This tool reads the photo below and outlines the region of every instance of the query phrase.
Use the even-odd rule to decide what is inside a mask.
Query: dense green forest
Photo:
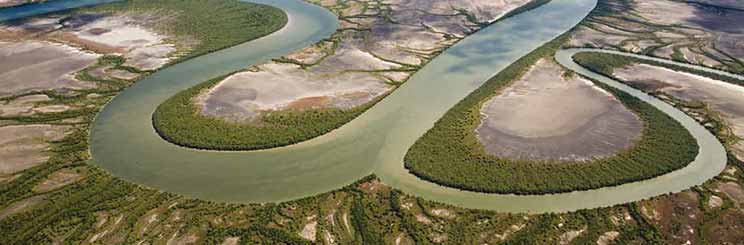
[[[181,92],[170,98],[159,106],[153,116],[153,123],[156,130],[163,138],[175,144],[200,149],[225,150],[248,150],[265,149],[288,145],[307,140],[321,135],[339,127],[348,122],[372,106],[384,96],[360,106],[347,109],[328,108],[324,109],[300,110],[288,110],[271,112],[260,115],[259,122],[246,123],[232,122],[219,118],[206,116],[202,114],[198,105],[192,101],[197,95],[219,83],[225,77],[219,77]]]
[[[160,15],[175,13],[175,17],[157,25],[157,30],[182,38],[190,38],[198,40],[198,44],[190,49],[188,54],[178,58],[183,60],[199,56],[264,36],[282,28],[288,21],[286,13],[280,9],[266,5],[236,1],[214,0],[191,1],[177,0],[129,0],[79,9],[74,12],[116,13],[158,11]]]
[[[700,75],[713,79],[726,82],[744,87],[744,81],[731,77],[711,72],[707,72],[667,63],[660,62],[613,54],[608,53],[588,52],[581,52],[574,55],[573,59],[579,64],[595,72],[611,77],[614,69],[623,67],[628,65],[640,63],[667,68],[677,71]]]
[[[643,135],[632,148],[611,157],[585,162],[555,162],[503,159],[487,154],[475,136],[475,129],[481,123],[480,108],[487,99],[519,78],[538,60],[547,57],[551,57],[566,39],[564,35],[522,58],[502,71],[451,109],[423,136],[410,148],[405,158],[405,166],[412,173],[421,178],[443,185],[473,191],[495,193],[540,194],[566,192],[591,189],[622,184],[655,177],[683,167],[692,161],[698,153],[698,147],[694,138],[675,120],[649,105],[621,91],[597,84],[613,94],[628,108],[637,114],[644,121]]]

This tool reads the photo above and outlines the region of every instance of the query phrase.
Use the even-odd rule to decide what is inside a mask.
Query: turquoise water
[[[53,0],[37,3],[24,5],[15,7],[0,9],[0,22],[48,13],[81,7],[113,2],[121,0]]]

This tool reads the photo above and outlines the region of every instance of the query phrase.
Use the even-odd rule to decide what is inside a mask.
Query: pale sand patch
[[[721,183],[718,185],[718,189],[719,189],[723,192],[736,203],[737,206],[744,204],[744,189],[742,189],[741,185],[735,182],[724,182],[726,183]]]
[[[130,72],[123,70],[109,70],[106,72],[108,72],[110,76],[115,78],[127,80],[131,80],[136,78],[139,77],[139,74]]]
[[[516,225],[512,225],[506,230],[502,233],[493,235],[497,238],[502,241],[508,238],[510,235],[515,233],[521,230],[525,227],[526,227],[526,224],[514,224]]]
[[[220,244],[225,245],[235,245],[239,244],[240,238],[241,237],[228,237]]]
[[[620,234],[619,232],[615,231],[610,231],[603,233],[598,239],[596,243],[599,245],[607,245],[613,242]]]
[[[336,244],[335,237],[327,230],[325,230],[323,234],[323,238],[325,242],[325,244]]]
[[[577,29],[570,42],[570,46],[591,46],[609,49],[615,49],[619,47],[626,51],[639,52],[644,49],[633,45],[628,45],[627,41],[633,41],[639,38],[648,43],[658,39],[660,47],[651,53],[655,56],[669,58],[675,53],[675,49],[680,49],[685,60],[691,63],[703,64],[712,67],[724,65],[715,59],[730,60],[727,55],[719,55],[719,50],[739,59],[744,58],[744,27],[738,24],[744,22],[744,12],[733,10],[724,10],[692,4],[682,1],[642,0],[634,0],[615,4],[619,6],[626,5],[631,8],[617,7],[617,13],[610,16],[596,17],[589,21],[589,25],[601,30],[611,30],[610,25],[642,33],[636,34],[613,31],[604,33],[581,27]],[[691,46],[704,49],[706,54],[691,52],[684,46]],[[716,2],[711,4],[726,4]],[[626,42],[624,46],[621,42]]]
[[[323,57],[329,54],[328,52],[331,50],[334,43],[332,42],[323,41],[310,47],[305,48],[289,55],[287,55],[287,58],[291,59],[307,64],[312,64],[317,62]]]
[[[0,163],[0,174],[12,174],[38,165],[44,162],[49,158],[44,151],[49,147],[47,141],[59,140],[65,136],[69,126],[35,125],[22,125],[18,126],[10,126],[0,127],[0,159],[4,159]]]
[[[430,212],[434,215],[440,217],[450,219],[455,218],[456,216],[452,211],[445,209],[432,209]]]
[[[586,160],[610,156],[623,149],[630,147],[636,139],[640,137],[644,124],[620,102],[607,92],[595,86],[591,82],[578,77],[564,79],[562,68],[550,61],[541,60],[525,74],[523,78],[504,90],[498,95],[486,102],[481,109],[482,121],[476,130],[478,139],[484,146],[487,152],[500,157],[535,160]]]
[[[744,105],[744,87],[688,73],[680,72],[665,68],[642,64],[638,64],[619,69],[616,69],[613,75],[622,80],[632,84],[641,84],[650,81],[659,81],[673,85],[657,89],[680,99],[690,101],[700,101],[705,103],[713,109],[721,114],[736,136],[744,139]],[[736,151],[742,151],[744,148],[742,144],[734,145]]]
[[[333,74],[313,73],[290,64],[271,63],[271,64],[262,65],[260,71],[249,71],[237,73],[228,77],[204,95],[197,98],[197,103],[202,105],[202,112],[207,115],[221,117],[237,121],[253,118],[261,111],[279,110],[287,108],[294,102],[310,98],[328,97],[332,106],[338,108],[351,108],[368,102],[392,89],[392,86],[385,84],[378,78],[367,73],[337,73]]]
[[[169,239],[166,243],[168,245],[178,245],[195,244],[199,239],[199,237],[195,234],[188,234],[181,237],[178,237],[179,233],[177,230]]]
[[[586,231],[586,228],[583,228],[579,230],[574,230],[568,231],[560,235],[559,240],[559,244],[564,245],[569,244],[576,238]]]
[[[448,236],[447,234],[437,233],[436,232],[429,235],[430,240],[435,243],[442,243],[447,241],[448,240]]]
[[[633,8],[642,16],[653,21],[655,23],[668,25],[677,24],[696,17],[696,9],[694,6],[679,2],[669,1],[663,1],[655,0],[651,1],[645,0],[633,0]]]
[[[65,45],[34,41],[24,41],[22,42],[0,42],[0,84],[3,88],[0,92],[0,96],[5,96],[27,92],[60,89],[82,89],[96,87],[93,83],[77,81],[74,77],[74,73],[86,67],[95,63],[99,55],[87,52]]]
[[[33,109],[37,103],[52,100],[47,96],[42,94],[40,95],[31,95],[18,98],[8,102],[7,104],[0,104],[0,116],[7,117],[21,116],[25,116],[33,114]]]
[[[310,222],[304,225],[303,229],[297,234],[301,237],[307,240],[314,241],[312,242],[316,241],[317,229],[318,221],[314,219],[317,217],[314,215],[307,218]]]
[[[124,50],[124,56],[126,59],[125,65],[135,67],[144,70],[153,70],[163,66],[172,60],[171,55],[177,51],[174,44],[166,43],[167,36],[159,34],[151,29],[146,27],[145,24],[161,22],[170,17],[168,15],[153,17],[156,13],[146,13],[144,14],[129,14],[111,15],[103,16],[92,21],[82,23],[70,32],[79,39],[115,48],[115,49]],[[144,21],[139,18],[146,19]]]
[[[15,174],[17,175],[1,176],[0,174],[0,183],[5,182],[10,182],[16,179],[22,175],[20,174]]]
[[[722,206],[723,202],[723,199],[720,197],[713,195],[711,195],[709,200],[707,204],[708,207],[712,209],[714,209]]]
[[[17,214],[30,209],[37,204],[44,200],[46,196],[44,195],[38,195],[22,200],[21,200],[11,204],[2,210],[0,212],[0,220],[1,220],[12,215]]]
[[[431,224],[432,222],[425,214],[419,213],[415,215],[416,220],[421,223],[426,224]]]
[[[349,223],[348,213],[344,213],[342,216],[342,218],[345,230],[346,230],[349,235],[353,235],[351,229],[351,227]]]
[[[67,169],[67,168],[55,172],[50,175],[42,182],[33,188],[33,191],[38,192],[45,192],[57,189],[73,183],[79,181],[83,176],[79,173],[79,169]]]

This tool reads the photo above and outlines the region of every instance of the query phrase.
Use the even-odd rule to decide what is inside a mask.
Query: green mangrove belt
[[[256,123],[246,123],[232,122],[219,118],[206,116],[201,113],[198,105],[192,101],[197,95],[219,83],[226,76],[222,76],[208,81],[179,93],[167,100],[159,106],[153,116],[153,125],[160,136],[172,143],[182,146],[199,149],[220,150],[251,150],[266,149],[289,145],[308,140],[340,127],[353,119],[375,104],[380,98],[362,105],[348,109],[341,109],[329,108],[323,109],[278,111],[262,114]]]
[[[716,73],[673,64],[649,60],[639,59],[639,58],[622,55],[609,53],[587,52],[583,52],[575,54],[574,60],[583,67],[606,76],[611,77],[614,69],[637,63],[642,63],[671,69],[677,71],[701,75],[712,79],[722,81],[736,85],[744,86],[744,81],[733,77]]]
[[[289,21],[285,12],[278,8],[262,4],[250,3],[239,1],[211,0],[192,1],[174,0],[129,0],[79,9],[74,11],[83,12],[117,12],[162,11],[175,14],[175,18],[157,26],[159,30],[171,35],[196,39],[198,42],[194,47],[190,47],[189,53],[178,59],[181,61],[213,52],[270,34],[282,28]],[[164,12],[152,12],[160,15]]]
[[[585,162],[567,162],[551,163],[540,161],[502,159],[486,153],[476,137],[475,130],[480,123],[481,117],[479,112],[482,104],[495,93],[521,77],[538,60],[547,57],[552,57],[565,40],[565,36],[553,41],[512,64],[452,108],[423,136],[410,148],[405,157],[405,166],[410,172],[419,177],[441,185],[472,191],[492,193],[545,194],[594,189],[648,179],[682,168],[695,159],[698,152],[697,142],[681,124],[652,106],[624,92],[599,83],[595,83],[611,93],[628,108],[639,116],[644,123],[643,135],[632,148],[621,152],[611,157]]]

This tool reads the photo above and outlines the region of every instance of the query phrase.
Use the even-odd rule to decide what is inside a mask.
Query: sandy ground
[[[44,200],[46,196],[42,195],[37,195],[39,196],[34,196],[11,204],[6,207],[0,211],[0,220],[12,215],[25,211]]]
[[[219,116],[236,121],[251,118],[261,111],[283,109],[292,107],[299,108],[319,108],[331,106],[342,108],[348,108],[365,103],[390,90],[392,86],[380,82],[376,77],[366,73],[343,73],[328,77],[307,72],[290,64],[268,64],[261,67],[261,71],[239,73],[231,76],[218,85],[207,94],[199,98],[205,115]]]
[[[642,132],[643,124],[637,117],[607,92],[595,86],[589,81],[576,77],[561,79],[563,72],[559,66],[551,61],[541,60],[520,80],[484,104],[481,113],[483,117],[481,124],[476,130],[477,136],[487,152],[500,157],[535,160],[585,160],[609,156],[632,145]]]
[[[58,140],[64,137],[66,131],[70,128],[66,126],[35,125],[25,125],[21,126],[10,126],[0,127],[0,160],[0,175],[12,174],[41,164],[49,158],[44,152],[49,146],[47,141]]]
[[[222,243],[222,245],[238,245],[240,240],[240,237],[227,237],[229,238],[225,238],[225,239]]]
[[[34,191],[39,192],[45,192],[57,189],[76,182],[84,177],[74,169],[63,169],[49,175],[45,180],[33,188]]]
[[[739,86],[692,74],[674,71],[669,69],[642,64],[639,64],[615,70],[614,76],[629,83],[642,85],[652,83],[663,83],[667,85],[663,86],[656,86],[658,91],[665,92],[677,98],[689,101],[700,101],[706,103],[715,111],[721,113],[724,119],[731,128],[734,134],[740,138],[744,138],[744,106],[744,87]],[[739,153],[744,152],[744,145],[740,143],[734,146]]]
[[[741,185],[740,185],[735,182],[727,182],[723,183],[719,183],[718,188],[725,193],[728,197],[734,201],[737,206],[742,207],[740,206],[744,204],[744,189],[742,189]]]
[[[169,17],[166,12],[164,16],[153,17],[156,13],[140,13],[138,14],[106,15],[98,15],[94,14],[86,15],[81,15],[76,19],[68,20],[66,24],[71,34],[76,38],[92,43],[113,48],[113,50],[120,50],[128,61],[124,64],[144,70],[154,70],[168,63],[171,59],[170,55],[176,51],[175,45],[165,42],[167,36],[159,34],[144,25],[160,22]]]
[[[20,116],[24,116],[33,114],[37,103],[49,101],[52,100],[46,95],[30,95],[17,98],[8,102],[4,104],[0,103],[0,116],[7,117]]]
[[[586,228],[584,228],[580,230],[574,230],[568,231],[563,234],[559,236],[559,244],[564,245],[569,244],[576,238],[583,234],[586,230]]]
[[[11,7],[23,4],[28,2],[32,2],[33,1],[25,0],[0,0],[0,8],[7,7]]]
[[[84,51],[65,45],[46,42],[28,41],[18,43],[0,42],[0,84],[3,88],[0,92],[0,96],[5,96],[33,91],[59,89],[76,89],[93,88],[94,84],[78,81],[74,78],[73,73],[95,63],[99,55]]]
[[[6,24],[2,26],[4,30],[0,31],[0,38],[25,40],[30,37],[64,43],[84,48],[99,53],[123,55],[126,59],[125,65],[144,70],[153,70],[161,67],[175,58],[177,47],[168,36],[159,33],[151,27],[173,18],[174,14],[163,11],[154,12],[126,13],[113,15],[109,14],[98,14],[92,13],[69,16],[64,15],[34,18],[18,22]],[[191,45],[195,45],[192,40],[178,40],[183,42],[181,46],[186,48]]]
[[[637,52],[656,47],[650,54],[666,58],[681,58],[691,63],[700,64],[713,67],[724,66],[723,62],[735,62],[728,54],[740,60],[744,59],[744,25],[738,24],[744,22],[744,9],[739,10],[716,8],[679,1],[657,0],[635,0],[623,3],[613,2],[617,5],[627,5],[619,7],[619,14],[590,18],[589,24],[578,28],[570,41],[570,46],[588,46]],[[734,5],[744,5],[739,1],[707,1],[698,1],[724,7],[730,7]]]
[[[316,241],[317,229],[318,222],[315,215],[314,215],[307,218],[308,222],[298,234],[301,237],[307,240],[314,241]]]
[[[325,41],[288,55],[280,60],[261,65],[254,69],[232,75],[196,99],[205,115],[223,118],[233,121],[249,121],[266,111],[293,109],[298,110],[324,108],[352,108],[369,102],[395,88],[392,84],[405,82],[420,64],[429,60],[437,53],[479,28],[478,24],[492,21],[529,0],[505,1],[465,0],[432,1],[426,0],[390,0],[381,5],[373,1],[354,1],[342,6],[335,1],[318,1],[313,2],[337,11],[341,18],[342,27],[354,28],[335,33],[332,38],[336,43]],[[475,23],[468,20],[466,13],[476,18]],[[386,11],[389,18],[381,17]]]
[[[607,245],[612,243],[620,234],[619,232],[615,231],[610,231],[603,233],[598,239],[596,243],[596,244],[601,245]]]

